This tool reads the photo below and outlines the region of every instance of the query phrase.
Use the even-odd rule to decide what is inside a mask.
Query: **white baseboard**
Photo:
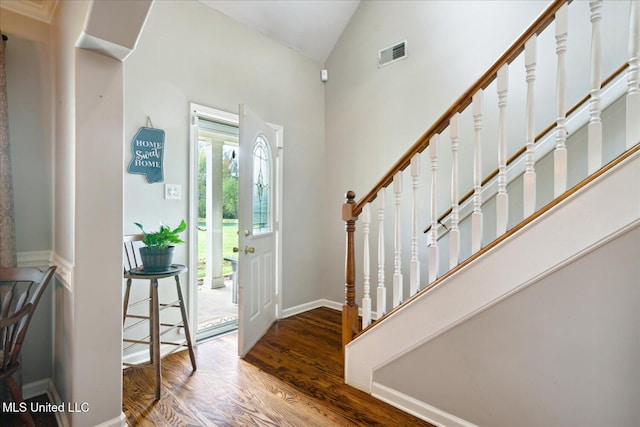
[[[372,382],[372,396],[416,417],[440,427],[477,427],[476,425],[446,412],[398,391],[390,388],[378,383]]]
[[[97,425],[96,427],[123,427],[127,426],[126,418],[125,413],[121,412],[120,416],[114,418]]]
[[[24,385],[22,388],[24,400],[29,399],[39,395],[46,394],[50,402],[54,405],[67,404],[63,402],[51,378],[47,378]],[[121,412],[120,416],[99,424],[97,427],[126,427],[127,425],[125,413]],[[55,416],[58,427],[70,427],[69,415],[65,412],[55,412]]]
[[[125,369],[128,367],[124,365],[124,363],[133,364],[141,364],[149,361],[149,349],[144,349],[146,350],[141,350],[134,353],[124,354],[122,360],[123,364],[122,368]]]
[[[282,310],[281,314],[281,318],[285,318],[289,317],[311,310],[324,306],[323,301],[325,300],[319,299],[320,300],[313,301],[293,307]]]
[[[285,318],[293,316],[311,310],[322,307],[325,307],[339,311],[343,311],[342,310],[343,303],[338,302],[326,299],[319,299],[314,301],[296,306],[291,308],[283,309],[281,314],[281,318]],[[372,319],[377,319],[378,317],[376,312],[372,312]],[[359,308],[359,315],[362,316],[362,308]]]
[[[49,388],[54,386],[50,378],[47,378],[22,385],[22,393],[25,400],[44,394],[48,394]]]
[[[63,403],[55,386],[51,378],[47,378],[22,385],[22,393],[25,400],[41,395],[46,394],[52,404],[59,405]],[[63,427],[69,427],[70,424],[66,413],[62,412],[56,412],[55,415],[58,426]]]
[[[59,404],[63,403],[55,386],[52,380],[49,380],[49,388],[47,392],[50,401],[54,404]],[[67,413],[63,412],[56,412],[55,416],[58,426],[63,427],[69,427],[71,424]]]
[[[123,369],[127,369],[127,366],[124,366],[124,363],[133,364],[137,365],[138,364],[143,364],[149,362],[149,352],[148,347],[144,349],[140,350],[133,353],[129,353],[123,356],[122,361],[123,363]],[[160,355],[164,354],[163,350],[167,352],[168,345],[166,349],[162,345],[160,349]]]
[[[123,364],[128,363],[137,365],[147,363],[149,362],[149,353],[148,344],[143,349],[135,352],[124,355],[122,359]],[[161,345],[160,350],[161,357],[166,357],[170,353],[176,353],[181,351],[185,351],[188,349],[186,347],[176,350],[176,346],[172,345]],[[122,368],[124,369],[128,367],[123,365]],[[143,345],[139,346],[143,348]]]
[[[342,310],[343,303],[329,300],[327,299],[320,299],[322,300],[318,300],[321,304],[322,307],[325,307],[339,311],[343,311]]]
[[[342,303],[337,302],[326,299],[320,299],[282,310],[280,318],[286,318],[312,310],[318,308],[325,307],[339,311],[342,311]],[[148,362],[149,358],[149,352],[147,348],[145,348],[134,353],[130,353],[123,356],[123,363],[139,364]],[[169,351],[174,347],[170,346],[163,346],[161,349],[161,354]],[[375,313],[371,315],[376,318]]]

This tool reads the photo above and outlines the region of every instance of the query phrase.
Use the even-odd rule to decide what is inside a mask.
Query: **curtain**
[[[7,38],[0,31],[0,268],[9,267],[15,267],[17,263],[15,241],[15,232],[13,190],[9,137],[8,120],[7,83],[5,65],[5,50]],[[0,389],[0,402],[10,402],[10,394],[4,381]],[[22,374],[21,369],[14,376],[20,387],[22,386]]]
[[[14,203],[13,196],[13,187],[9,137],[8,113],[7,92],[7,83],[5,65],[5,55],[6,37],[0,33],[1,37],[0,46],[0,267],[15,267],[17,263],[15,235]]]

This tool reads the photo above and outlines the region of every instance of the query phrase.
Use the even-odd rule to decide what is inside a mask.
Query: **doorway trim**
[[[198,260],[197,235],[197,227],[193,225],[198,223],[197,193],[198,193],[196,173],[198,166],[198,153],[197,149],[198,137],[198,116],[203,116],[215,121],[220,121],[239,126],[239,115],[190,102],[190,127],[189,150],[189,222],[191,226],[188,229],[189,242],[188,247],[188,261],[189,265],[187,297],[188,316],[190,324],[195,326],[191,328],[192,340],[196,340],[198,306],[197,289],[197,264]],[[277,136],[277,142],[278,158],[276,166],[276,184],[278,188],[276,203],[275,223],[276,243],[276,258],[275,262],[276,278],[276,319],[281,318],[282,308],[282,234],[283,182],[283,126],[268,123],[274,130]]]

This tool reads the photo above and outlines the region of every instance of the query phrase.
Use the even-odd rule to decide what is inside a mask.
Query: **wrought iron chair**
[[[57,267],[53,266],[44,271],[36,268],[0,268],[0,381],[6,385],[13,401],[18,405],[24,401],[21,390],[13,376],[20,367],[19,355],[31,320],[40,299],[46,287],[55,273]],[[28,411],[20,413],[21,420],[29,426],[34,426],[33,419]]]

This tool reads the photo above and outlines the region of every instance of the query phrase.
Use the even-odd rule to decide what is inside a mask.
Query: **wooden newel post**
[[[346,238],[345,277],[345,301],[342,312],[342,345],[344,354],[344,348],[353,338],[359,329],[359,324],[358,307],[355,302],[355,246],[354,242],[355,224],[357,218],[353,214],[353,210],[355,206],[355,193],[349,190],[346,195],[346,201],[343,205],[342,210],[342,218],[345,222]]]

